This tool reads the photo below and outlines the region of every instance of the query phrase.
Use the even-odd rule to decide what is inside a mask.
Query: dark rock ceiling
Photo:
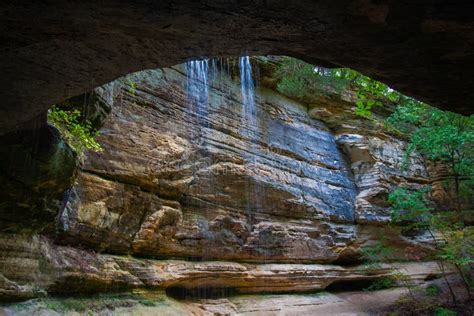
[[[0,60],[1,86],[0,133],[44,124],[46,110],[51,104],[86,91],[128,73],[144,69],[168,66],[180,63],[191,57],[210,56],[234,56],[247,52],[251,55],[277,54],[294,56],[315,64],[330,66],[347,66],[382,81],[403,92],[439,107],[466,114],[472,113],[474,58],[474,1],[357,0],[283,1],[274,0],[234,1],[176,1],[88,0],[66,1],[44,0],[40,1],[2,1],[0,12],[1,22]]]

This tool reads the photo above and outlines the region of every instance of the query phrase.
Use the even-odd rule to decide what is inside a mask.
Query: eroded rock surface
[[[421,260],[432,252],[431,239],[421,235],[407,237],[386,225],[391,214],[385,198],[393,188],[401,184],[415,188],[430,181],[424,162],[415,155],[406,171],[401,168],[406,142],[389,134],[380,127],[390,111],[390,104],[372,120],[360,120],[353,113],[353,93],[319,96],[308,104],[289,99],[275,92],[270,69],[257,58],[253,63],[262,66],[262,85],[255,91],[255,117],[249,118],[243,108],[240,85],[234,65],[217,69],[210,82],[208,101],[205,108],[196,107],[187,94],[187,78],[184,66],[139,72],[97,88],[85,96],[75,98],[61,106],[85,108],[87,117],[100,129],[99,141],[104,151],[87,153],[70,190],[69,168],[64,168],[60,183],[45,181],[57,193],[67,192],[64,208],[59,205],[47,217],[50,227],[41,234],[1,235],[0,291],[2,300],[22,300],[47,293],[76,295],[140,290],[163,291],[193,295],[208,291],[234,294],[303,292],[327,289],[331,284],[374,280],[393,275],[394,267],[385,266],[374,269],[360,264],[361,247],[377,242],[383,233],[391,247],[398,249],[392,259]],[[439,277],[438,265],[432,262],[416,262],[397,266],[417,282]],[[251,313],[252,306],[239,307],[236,302],[226,301],[185,305],[204,314],[215,309]],[[67,147],[59,157],[64,160],[69,152]],[[45,200],[58,203],[55,195]]]
[[[136,90],[131,91],[129,85],[124,85],[113,100],[112,113],[107,119],[98,139],[104,148],[103,152],[90,154],[79,176],[69,206],[62,216],[64,234],[60,240],[94,246],[98,249],[121,253],[129,252],[146,256],[214,258],[229,260],[335,261],[344,247],[354,242],[354,207],[356,188],[350,171],[332,133],[322,122],[310,118],[304,106],[263,88],[257,96],[257,121],[247,121],[243,112],[240,96],[240,86],[224,73],[210,91],[210,102],[206,118],[188,106],[185,86],[186,80],[182,66],[170,69],[148,71],[126,79],[135,81]],[[254,130],[257,134],[251,137],[244,130]]]
[[[363,228],[365,224],[380,225],[389,222],[390,210],[385,198],[396,185],[404,184],[415,188],[429,181],[422,159],[415,157],[406,172],[401,167],[406,143],[380,130],[384,113],[378,115],[376,120],[365,122],[353,115],[351,91],[331,99],[317,98],[309,107],[284,97],[272,90],[270,84],[258,89],[256,96],[256,121],[246,118],[241,99],[239,82],[234,79],[234,72],[221,70],[210,84],[208,105],[204,110],[191,106],[186,91],[186,80],[184,66],[141,72],[102,87],[94,92],[111,112],[105,121],[98,139],[105,151],[98,153],[90,153],[78,176],[67,207],[60,217],[62,233],[58,241],[115,253],[130,253],[142,256],[247,261],[308,262],[356,261],[361,246],[379,238],[379,231]],[[390,234],[401,249],[408,247],[430,247]],[[264,64],[261,72],[267,72]]]
[[[440,277],[439,265],[435,262],[413,263],[403,263],[392,266],[384,265],[377,267],[366,265],[347,267],[325,264],[257,264],[216,261],[195,262],[175,260],[155,260],[100,254],[67,246],[56,246],[45,237],[15,237],[1,236],[1,250],[4,255],[0,261],[1,280],[0,285],[0,300],[23,299],[38,296],[42,293],[70,295],[118,292],[135,289],[150,290],[170,290],[170,294],[181,290],[191,294],[204,288],[208,291],[223,289],[229,289],[233,294],[306,292],[324,289],[335,282],[351,282],[375,280],[388,277],[401,271],[412,279],[414,283],[419,283],[428,277],[435,279]],[[449,268],[448,275],[455,271]]]
[[[357,97],[357,93],[349,89],[338,91],[327,88],[322,88],[316,92],[300,101],[308,105],[308,112],[310,117],[322,121],[333,133],[337,146],[342,150],[346,157],[352,173],[354,183],[357,188],[357,193],[354,212],[357,223],[364,224],[379,225],[390,221],[390,210],[387,202],[388,194],[397,186],[403,185],[412,189],[417,189],[430,182],[430,175],[422,158],[415,153],[409,157],[408,163],[404,162],[407,145],[407,141],[400,136],[394,136],[383,122],[394,110],[396,105],[387,99],[383,100],[384,106],[375,108],[370,119],[362,119],[354,114]],[[272,89],[276,89],[278,82],[275,73],[281,58],[273,56],[261,63],[262,84]]]
[[[358,223],[368,223],[375,224],[390,221],[390,211],[387,202],[388,194],[397,186],[401,185],[416,190],[430,182],[430,177],[422,157],[415,154],[410,157],[408,163],[404,163],[407,141],[396,137],[388,133],[383,123],[385,118],[390,114],[392,105],[388,104],[382,109],[376,109],[371,120],[362,120],[354,116],[355,94],[349,90],[341,94],[330,97],[320,97],[315,99],[309,110],[310,116],[325,121],[335,133],[336,142],[348,157],[358,191],[355,206],[355,214]]]

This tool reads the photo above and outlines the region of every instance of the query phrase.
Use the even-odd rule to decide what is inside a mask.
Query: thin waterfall
[[[252,67],[249,56],[242,56],[239,60],[242,106],[242,120],[243,134],[247,138],[251,145],[248,149],[249,153],[244,153],[244,158],[246,161],[250,170],[258,170],[257,166],[258,158],[258,149],[257,147],[259,134],[259,127],[255,102],[254,82],[252,74]],[[260,185],[250,179],[248,179],[245,184],[246,188],[245,188],[247,199],[247,210],[251,221],[253,217],[253,210],[261,209],[262,204],[262,198],[263,198]]]
[[[216,81],[217,75],[217,62],[213,59],[202,59],[198,60],[189,60],[186,64],[187,81],[186,82],[186,106],[192,121],[189,137],[190,142],[194,144],[193,151],[197,158],[191,168],[194,177],[198,171],[200,178],[206,178],[209,183],[209,187],[212,191],[213,181],[213,176],[211,172],[206,175],[201,173],[212,165],[212,158],[209,153],[208,142],[210,123],[210,83]],[[207,206],[204,198],[196,200],[192,202],[200,209],[207,213]],[[204,196],[211,193],[206,189],[201,188],[201,186],[197,186],[197,195]],[[203,259],[209,258],[209,249],[203,244]]]
[[[209,59],[191,60],[186,63],[187,81],[186,91],[187,97],[187,108],[193,121],[190,139],[199,151],[199,160],[208,162],[209,167],[212,160],[207,148],[209,140],[205,137],[209,129],[212,113],[217,110],[214,103],[214,110],[210,112],[211,106],[210,93],[216,97],[216,93],[225,94],[226,87],[224,81],[230,79],[230,69],[229,62],[225,60]],[[250,145],[244,149],[242,157],[246,163],[249,172],[256,172],[259,154],[259,138],[261,134],[255,101],[255,85],[252,66],[249,56],[241,56],[239,60],[241,103],[241,135]],[[254,218],[254,210],[260,209],[264,198],[261,186],[254,176],[249,175],[245,183],[246,209],[251,223]],[[193,166],[192,173],[201,172],[205,168],[202,164],[198,163]],[[205,198],[192,203],[197,203],[200,209],[206,210]],[[212,191],[213,174],[208,174],[209,187]],[[199,192],[198,194],[204,196],[212,192]],[[196,190],[209,190],[200,187]],[[210,90],[211,83],[215,90]],[[215,97],[212,102],[219,102]],[[205,252],[210,251],[204,247]],[[204,252],[203,258],[207,256]]]
[[[186,91],[187,101],[187,106],[195,119],[196,126],[199,126],[199,135],[191,135],[192,139],[197,141],[201,141],[203,128],[208,126],[209,93],[209,59],[202,59],[200,60],[191,60],[186,63],[187,79]]]
[[[247,132],[245,136],[249,137],[252,141],[255,139],[257,130],[257,125],[255,104],[254,95],[254,84],[252,76],[252,68],[249,56],[242,56],[239,60],[239,65],[241,85],[241,90],[243,109],[242,117],[244,122],[244,127],[248,127],[243,131]]]

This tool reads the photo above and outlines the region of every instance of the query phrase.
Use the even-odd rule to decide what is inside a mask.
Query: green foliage
[[[283,94],[301,99],[305,99],[313,95],[328,93],[341,93],[342,90],[349,88],[357,92],[356,109],[355,114],[369,118],[372,114],[371,110],[375,107],[383,105],[383,100],[387,99],[392,102],[397,101],[400,97],[399,93],[391,89],[386,85],[361,74],[356,71],[346,68],[327,69],[313,66],[302,61],[292,58],[286,58],[282,63],[276,73],[276,77],[280,80],[276,89]]]
[[[427,296],[433,297],[438,295],[442,292],[441,291],[440,287],[434,284],[432,284],[427,287],[426,286],[425,292]]]
[[[442,307],[438,307],[435,311],[435,316],[456,316],[457,314],[456,312],[451,310],[447,308]]]
[[[288,96],[303,99],[309,96],[320,94],[336,89],[338,91],[345,86],[346,83],[336,77],[327,75],[327,71],[321,68],[317,68],[302,61],[292,58],[286,58],[279,67],[276,73],[276,77],[280,80],[277,87],[278,91]]]
[[[412,131],[414,126],[422,123],[422,118],[426,112],[430,110],[430,106],[409,97],[401,96],[398,103],[396,110],[391,116],[387,118],[387,122],[392,125],[396,125],[398,129],[404,132],[408,132]]]
[[[389,200],[392,204],[392,222],[396,224],[404,223],[404,228],[413,229],[428,229],[432,235],[431,229],[442,234],[444,243],[436,244],[436,257],[442,261],[451,263],[457,266],[461,269],[465,267],[467,268],[474,263],[474,227],[469,226],[465,227],[453,216],[453,212],[437,212],[427,207],[427,202],[426,195],[428,191],[428,187],[415,191],[410,192],[407,188],[399,187],[389,195]]]
[[[377,241],[372,245],[362,247],[361,252],[362,256],[366,263],[371,265],[376,269],[380,263],[390,261],[390,257],[394,254],[395,250],[394,248],[390,246],[388,238],[382,233]]]
[[[370,117],[372,114],[371,110],[376,106],[382,106],[383,104],[381,100],[384,97],[392,95],[393,90],[389,89],[386,85],[361,74],[357,74],[357,78],[354,82],[358,88],[357,91],[357,99],[356,104],[357,108],[355,113],[360,116],[365,117]]]
[[[414,191],[411,191],[403,187],[399,187],[389,194],[388,200],[392,206],[392,211],[391,215],[393,223],[400,224],[405,224],[404,228],[408,230],[422,228],[428,226],[431,218],[431,210],[427,205],[426,195],[429,189],[429,187]]]
[[[397,127],[410,135],[410,139],[404,161],[405,166],[410,162],[410,158],[415,151],[426,159],[439,163],[447,167],[450,175],[447,185],[455,189],[451,197],[453,205],[458,214],[459,220],[463,221],[462,199],[471,198],[474,191],[474,116],[467,117],[455,113],[439,110],[412,99],[408,99],[403,105],[397,107],[396,111],[387,119],[388,124]]]
[[[86,313],[95,315],[98,314],[107,313],[107,311],[122,307],[129,307],[138,304],[146,306],[157,306],[165,301],[165,296],[161,293],[152,293],[150,294],[146,293],[127,293],[105,294],[100,294],[95,296],[70,298],[50,297],[43,297],[37,300],[40,306],[57,312],[63,314],[69,314],[72,312],[81,313],[81,315]]]
[[[431,160],[441,161],[450,164],[453,170],[456,174],[466,174],[470,172],[472,167],[472,150],[474,143],[474,117],[468,118],[453,113],[437,110],[433,110],[431,115],[423,126],[413,133],[410,146],[410,150],[415,149],[427,158]]]
[[[388,123],[411,135],[410,143],[407,152],[407,157],[412,154],[415,150],[426,158],[433,161],[443,163],[450,168],[453,176],[463,176],[463,179],[471,188],[474,181],[472,176],[474,171],[474,116],[468,117],[454,113],[437,109],[412,99],[406,99],[387,120]]]
[[[143,299],[139,300],[139,303],[145,306],[155,306],[158,304],[154,301],[149,299]]]
[[[470,265],[474,264],[474,227],[469,226],[463,228],[459,227],[452,227],[446,228],[442,231],[445,242],[440,247],[438,255],[442,260],[452,263],[461,268],[465,268],[469,269]]]
[[[453,175],[461,175],[466,176],[472,180],[474,157],[474,116],[467,117],[454,113],[437,109],[412,99],[406,99],[405,103],[397,107],[396,111],[387,119],[388,123],[403,131],[411,134],[411,138],[406,157],[406,161],[415,150],[427,159],[444,163],[451,168]]]
[[[80,122],[81,114],[80,110],[65,111],[53,106],[48,112],[48,122],[55,126],[58,129],[65,140],[80,156],[86,149],[98,152],[102,150],[100,144],[95,139],[97,133],[93,131],[90,121]]]
[[[470,226],[465,226],[462,198],[470,198],[474,190],[474,116],[468,117],[434,108],[410,98],[405,98],[402,103],[391,116],[387,119],[387,123],[410,135],[410,139],[405,158],[405,165],[410,162],[410,157],[415,151],[435,164],[442,164],[449,172],[446,183],[451,196],[451,206],[454,210],[444,211],[430,209],[427,205],[426,196],[429,186],[419,191],[410,191],[406,188],[398,188],[389,195],[389,200],[392,204],[392,219],[397,224],[410,222],[409,226],[416,228],[424,228],[431,234],[436,250],[436,257],[444,274],[443,266],[446,262],[454,264],[463,280],[466,288],[466,292],[470,295],[469,283],[465,273],[474,262],[474,229]],[[456,300],[454,292],[444,275],[446,281],[454,301]],[[438,241],[433,232],[440,233],[442,240]]]
[[[304,98],[307,92],[307,89],[305,81],[301,78],[297,78],[291,79],[287,77],[284,77],[279,83],[277,89],[282,93],[288,96],[293,97],[300,98]]]
[[[129,86],[129,93],[131,93],[133,95],[137,94],[136,93],[137,87],[134,81],[133,80],[129,78],[128,80]]]
[[[375,281],[370,285],[366,288],[365,287],[364,291],[373,291],[391,288],[396,286],[396,282],[393,278],[387,277],[383,278],[382,278]]]
[[[88,307],[85,301],[80,299],[72,298],[66,298],[61,300],[55,299],[43,299],[43,302],[46,308],[59,312],[65,312],[69,311],[84,312],[88,309]]]

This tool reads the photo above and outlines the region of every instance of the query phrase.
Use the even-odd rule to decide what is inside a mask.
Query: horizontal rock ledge
[[[438,277],[440,273],[437,262],[401,263],[394,266],[384,265],[376,268],[364,265],[351,267],[343,267],[335,265],[307,264],[246,264],[231,262],[195,262],[172,260],[151,260],[95,253],[66,246],[56,246],[43,237],[35,237],[31,240],[20,243],[17,238],[15,249],[10,247],[11,254],[0,259],[0,300],[22,300],[46,293],[54,295],[74,295],[104,292],[117,292],[135,289],[159,290],[174,287],[187,289],[200,288],[230,288],[237,294],[260,293],[280,293],[316,291],[324,289],[334,282],[373,280],[390,276],[398,271],[407,275],[416,282]],[[9,245],[8,240],[2,240],[2,245]]]

